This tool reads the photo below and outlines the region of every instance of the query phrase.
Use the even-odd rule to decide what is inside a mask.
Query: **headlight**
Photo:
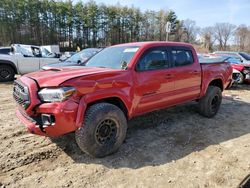
[[[74,87],[63,87],[59,88],[48,88],[42,89],[42,90],[38,92],[38,94],[40,98],[43,102],[59,102],[63,101],[68,98],[76,92],[76,91]]]
[[[250,70],[249,69],[245,69],[244,68],[243,73],[246,74],[250,73]]]

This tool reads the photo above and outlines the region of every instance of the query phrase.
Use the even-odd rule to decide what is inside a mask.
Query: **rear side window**
[[[10,49],[0,49],[0,54],[9,54],[10,53]]]
[[[169,60],[167,50],[164,48],[153,48],[155,49],[151,49],[147,51],[146,51],[140,59],[138,63],[137,62],[136,70],[140,71],[153,70],[157,70],[167,68],[169,67]]]
[[[174,63],[174,64],[176,67],[188,65],[192,64],[194,62],[192,54],[193,53],[189,50],[181,50],[177,49],[179,50],[173,50],[171,51]]]

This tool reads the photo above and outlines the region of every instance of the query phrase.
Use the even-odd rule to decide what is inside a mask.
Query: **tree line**
[[[224,50],[228,48],[229,41],[234,38],[234,47],[240,50],[250,51],[250,29],[245,26],[239,26],[236,30],[236,26],[228,23],[219,23],[207,28],[200,28],[196,26],[195,21],[191,20],[179,20],[175,12],[171,10],[162,10],[156,11],[150,10],[142,11],[138,8],[134,7],[121,6],[120,4],[112,5],[98,4],[93,0],[83,3],[82,1],[74,2],[70,0],[65,1],[51,0],[1,0],[0,7],[0,45],[8,45],[12,43],[19,43],[39,45],[59,44],[61,48],[70,50],[74,49],[77,43],[83,48],[90,47],[103,47],[115,44],[128,42],[141,41],[153,41],[157,40],[162,41],[166,40],[166,29],[165,27],[167,22],[171,22],[171,31],[168,40],[186,42],[197,44],[208,50],[213,50],[217,48]]]

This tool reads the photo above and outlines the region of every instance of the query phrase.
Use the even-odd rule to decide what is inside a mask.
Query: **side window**
[[[40,49],[35,47],[31,47],[32,52],[35,58],[36,57],[42,57],[42,55]]]
[[[0,54],[9,54],[10,50],[8,49],[0,49]]]
[[[153,48],[155,49],[151,49],[145,52],[137,64],[136,68],[138,71],[155,70],[167,68],[169,67],[169,60],[167,52],[167,50],[162,48]]]
[[[176,67],[188,65],[193,63],[194,62],[192,54],[193,53],[189,50],[173,50],[171,51],[173,58],[174,64]]]

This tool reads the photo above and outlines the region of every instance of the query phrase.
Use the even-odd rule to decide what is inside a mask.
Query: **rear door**
[[[195,60],[194,55],[193,57],[193,52],[190,48],[186,47],[172,47],[171,50],[171,57],[173,64],[175,72],[175,96],[178,100],[180,102],[187,100],[197,99],[196,98],[200,96],[201,86],[201,67],[199,62]]]
[[[139,60],[136,65],[135,82],[136,80],[135,93],[136,93],[135,98],[136,104],[137,102],[136,109],[136,113],[139,114],[143,113],[166,106],[167,101],[171,98],[171,94],[174,90],[174,73],[171,69],[171,67],[168,48],[164,47],[154,47],[145,51]]]
[[[40,58],[38,57],[26,57],[22,55],[15,55],[15,59],[16,57],[18,62],[18,67],[20,74],[24,74],[32,72],[39,70]]]

